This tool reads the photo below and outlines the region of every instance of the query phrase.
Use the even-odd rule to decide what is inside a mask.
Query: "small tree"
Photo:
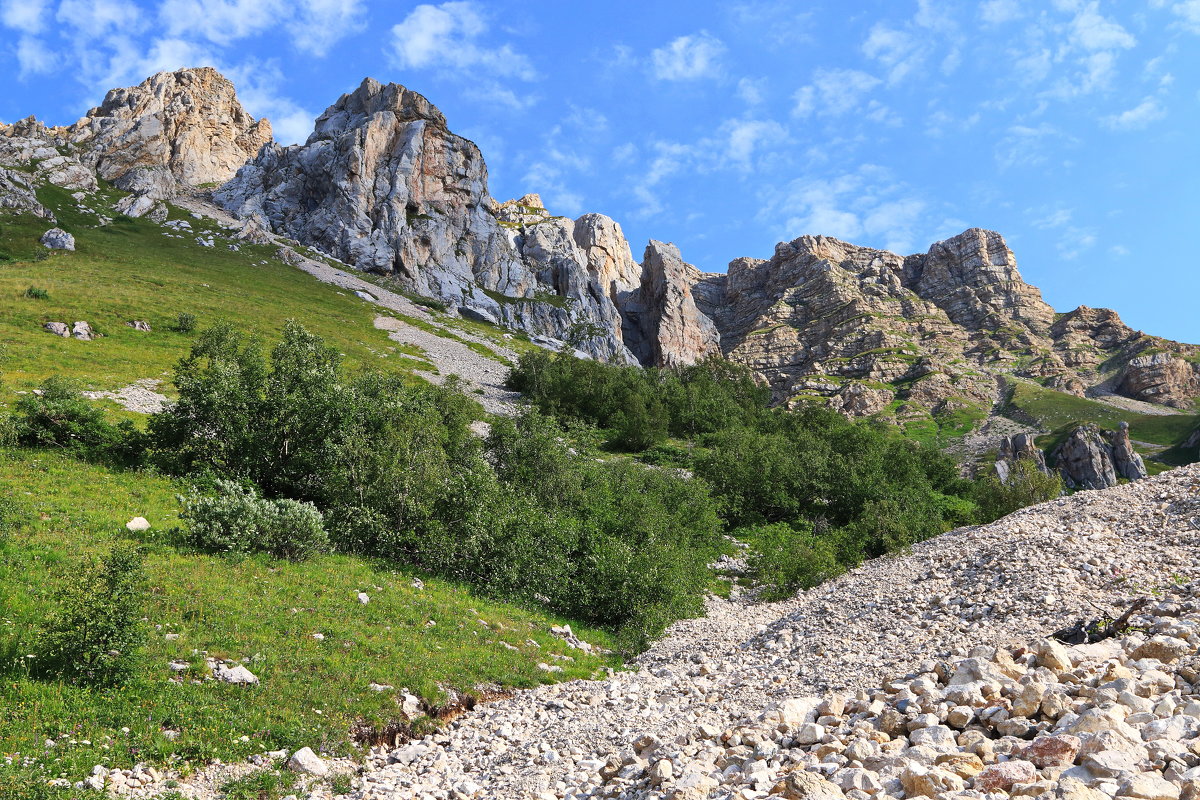
[[[102,411],[83,398],[78,384],[67,378],[53,375],[43,383],[38,392],[23,396],[15,405],[19,416],[18,437],[21,444],[39,447],[101,447],[113,444],[121,437],[117,428],[106,422]]]
[[[76,683],[111,685],[128,679],[133,672],[138,651],[147,636],[143,620],[147,591],[142,552],[133,545],[116,545],[99,564],[92,563],[77,571],[57,598],[57,605],[44,628],[35,662],[35,671],[44,676],[59,676]]]
[[[1058,473],[1043,473],[1031,459],[1021,458],[1015,462],[1007,482],[1002,482],[997,474],[992,474],[977,482],[975,495],[984,521],[997,519],[1025,507],[1048,501],[1063,494],[1063,482]]]

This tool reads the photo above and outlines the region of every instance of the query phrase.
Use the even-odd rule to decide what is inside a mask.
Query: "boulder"
[[[1016,784],[1034,782],[1038,776],[1038,771],[1034,764],[1028,761],[1017,759],[987,766],[974,778],[974,789],[985,792],[1008,791]]]
[[[127,326],[139,331],[147,332],[151,332],[152,329],[148,322],[141,320],[134,320],[126,323]]]
[[[846,795],[837,785],[814,773],[800,770],[796,770],[790,773],[771,789],[771,795],[788,800],[844,800]]]
[[[327,776],[329,769],[327,763],[308,747],[304,747],[293,754],[287,762],[288,769],[294,772],[321,777]]]
[[[256,685],[260,683],[259,678],[243,665],[227,665],[222,662],[210,662],[210,666],[213,677],[222,682],[240,685]]]
[[[65,338],[69,338],[71,334],[71,329],[67,324],[60,322],[52,322],[44,322],[43,329],[54,334]]]
[[[74,251],[75,249],[75,240],[73,236],[60,228],[51,228],[41,235],[39,242],[48,249]]]
[[[150,529],[151,525],[144,517],[138,516],[126,523],[126,528],[132,532],[142,532]]]
[[[90,341],[98,337],[98,336],[87,321],[76,321],[72,326],[71,333],[72,337],[84,341]]]

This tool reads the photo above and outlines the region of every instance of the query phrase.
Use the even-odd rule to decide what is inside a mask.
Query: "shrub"
[[[839,574],[843,569],[829,540],[814,535],[813,526],[808,523],[789,524],[777,523],[738,531],[737,536],[752,543],[749,559],[751,577],[760,585],[763,598],[770,600],[785,599],[801,589],[811,588]]]
[[[114,684],[126,679],[132,674],[139,648],[145,642],[146,632],[142,621],[147,595],[142,553],[134,546],[118,545],[98,564],[93,563],[77,571],[57,597],[57,605],[46,624],[35,650],[34,671],[41,676],[59,676],[73,682],[92,684]]]
[[[68,378],[54,376],[47,379],[37,392],[23,396],[16,404],[18,414],[17,437],[20,443],[27,446],[75,448],[99,452],[117,444],[122,436],[119,429],[105,421],[103,412],[83,398],[78,384]]]
[[[328,536],[324,528],[322,514],[311,504],[288,499],[274,500],[260,498],[255,490],[229,481],[217,481],[217,496],[195,494],[183,500],[184,508],[180,517],[190,523],[184,539],[187,543],[204,550],[225,553],[265,552],[276,558],[302,560],[329,547]]]
[[[23,296],[28,299],[45,300],[49,300],[49,294],[47,290],[35,287],[28,287]]]
[[[985,519],[997,519],[1027,506],[1048,501],[1060,496],[1063,491],[1062,479],[1058,473],[1047,474],[1040,471],[1032,460],[1023,458],[1017,460],[1012,469],[1007,483],[1002,483],[994,472],[976,483],[974,496]]]
[[[177,317],[176,322],[173,328],[176,332],[183,333],[191,333],[197,328],[197,319],[194,314],[185,312],[180,312]]]

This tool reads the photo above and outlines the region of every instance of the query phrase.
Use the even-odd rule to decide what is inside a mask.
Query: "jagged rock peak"
[[[363,126],[367,120],[374,119],[376,125],[388,125],[388,119],[375,119],[378,115],[392,115],[395,121],[402,122],[425,120],[445,129],[446,121],[441,111],[422,95],[396,83],[382,84],[369,76],[352,92],[343,95],[316,120],[314,132],[309,141],[332,138],[349,129]]]
[[[944,310],[953,322],[973,331],[1003,327],[1006,322],[1018,322],[1037,335],[1046,335],[1054,321],[1054,311],[1042,298],[1039,289],[1024,282],[1018,270],[1015,257],[1000,233],[972,227],[958,235],[932,245],[926,254],[910,256],[905,261],[904,284],[922,297],[932,301]]]
[[[209,66],[156,73],[135,87],[110,89],[101,105],[66,130],[68,140],[89,146],[94,164],[101,177],[115,181],[135,169],[165,169],[179,182],[193,186],[227,181],[272,138],[271,124],[265,118],[256,120],[239,103],[233,83]]]

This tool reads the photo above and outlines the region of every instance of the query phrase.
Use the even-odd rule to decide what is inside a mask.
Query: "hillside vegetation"
[[[43,198],[76,237],[77,251],[43,257],[36,240],[46,223],[30,217],[5,217],[0,228],[0,292],[12,310],[0,322],[9,413],[0,419],[5,532],[0,547],[2,698],[0,740],[14,757],[0,783],[45,789],[48,778],[143,762],[188,766],[283,748],[318,747],[334,754],[436,723],[406,718],[397,705],[407,688],[430,716],[466,697],[619,668],[621,656],[572,648],[549,629],[570,621],[585,640],[626,655],[640,651],[675,619],[698,614],[714,579],[707,565],[730,548],[723,533],[747,545],[752,576],[768,595],[783,596],[959,525],[982,522],[1059,492],[1057,481],[1023,473],[1016,486],[962,479],[954,459],[883,424],[852,421],[816,405],[789,412],[774,408],[746,369],[716,360],[676,370],[615,367],[524,346],[510,382],[531,404],[513,419],[493,418],[486,439],[470,431],[483,411],[454,379],[434,388],[411,373],[435,370],[418,349],[398,347],[374,327],[375,307],[279,261],[269,246],[201,246],[195,236],[219,233],[215,223],[173,210],[192,230],[121,218],[102,226],[58,190],[43,189]],[[159,378],[174,404],[148,418],[83,399],[79,388],[114,389],[144,378]],[[254,687],[214,682],[208,658],[246,667],[261,681]],[[86,320],[105,336],[89,342],[51,336],[42,324]],[[136,515],[151,521],[145,532],[124,527]],[[150,321],[150,333],[126,326],[134,319]]]

